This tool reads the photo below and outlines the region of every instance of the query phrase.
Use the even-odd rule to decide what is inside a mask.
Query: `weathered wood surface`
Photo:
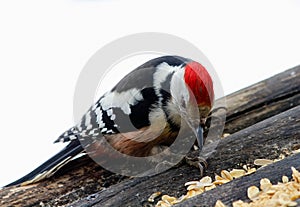
[[[256,123],[300,104],[300,66],[292,68],[270,78],[231,94],[225,97],[227,105],[225,132],[228,133],[233,133]]]
[[[127,178],[110,173],[100,167],[87,157],[83,157],[68,164],[68,167],[62,169],[57,175],[52,178],[33,185],[22,187],[13,186],[0,191],[1,206],[26,206],[39,205],[41,202],[53,205],[63,205],[79,199],[96,192],[103,190],[102,195],[106,194],[108,200],[114,193],[119,192],[116,188],[121,188],[119,184],[105,190],[104,189],[121,181]],[[283,112],[300,104],[300,65],[275,76],[232,94],[226,97],[227,101],[227,118],[225,128],[225,132],[233,133],[245,128],[274,115]],[[183,185],[185,181],[199,179],[198,170],[185,165],[178,168],[167,171],[164,177],[154,177],[153,183],[149,182],[143,189],[149,189],[160,191],[161,184],[161,180],[167,179],[168,182],[165,182],[169,189],[163,190],[164,193],[177,196],[184,191]],[[131,186],[120,190],[122,191],[131,192],[131,188],[140,182],[141,185],[146,182],[150,178],[142,178],[126,181],[129,183],[121,184]],[[238,164],[240,160],[232,158],[231,162],[238,161],[235,163],[217,164],[216,160],[209,160],[209,162],[215,162],[216,167],[209,169],[208,173],[213,173],[213,170],[220,170],[224,167]],[[247,155],[239,155],[241,159],[250,161],[257,158],[251,157],[252,150],[257,155],[263,155],[253,147],[251,150],[247,151]],[[279,144],[278,149],[273,151],[270,158],[277,156],[281,148]],[[287,129],[282,128],[278,128],[278,133],[288,133]],[[203,152],[204,154],[210,151],[207,145]],[[232,135],[230,139],[230,140],[238,138],[236,135]],[[83,201],[89,203],[87,200],[93,200],[91,196]],[[230,151],[229,154],[236,153],[235,151]],[[225,113],[221,110],[216,113]],[[131,194],[134,200],[136,195]],[[137,195],[137,199],[142,198]],[[283,141],[279,139],[278,143]],[[155,187],[156,183],[160,184]],[[215,153],[215,149],[211,151]],[[267,133],[266,137],[270,136]]]
[[[290,110],[282,113],[240,131],[226,138],[221,140],[217,143],[213,143],[205,147],[201,156],[207,157],[208,165],[207,174],[211,176],[223,169],[240,168],[243,164],[252,163],[255,159],[262,158],[275,159],[284,151],[291,151],[296,148],[300,148],[300,105]],[[199,172],[192,167],[186,164],[177,168],[149,178],[135,178],[129,181],[125,181],[115,185],[106,190],[94,195],[94,199],[85,199],[74,204],[71,206],[81,206],[84,204],[87,206],[141,206],[148,204],[147,199],[151,194],[157,191],[161,191],[166,194],[173,195],[178,197],[185,192],[184,182],[194,180],[199,180]],[[238,198],[241,194],[237,194],[234,198]],[[251,180],[251,175],[246,178]],[[300,162],[295,166],[299,167]],[[226,193],[230,196],[230,191]],[[290,163],[286,163],[288,166]]]
[[[103,169],[87,157],[82,157],[76,161],[74,168],[66,173],[61,172],[62,175],[57,175],[50,179],[42,181],[38,183],[26,186],[14,186],[6,188],[0,191],[0,206],[6,207],[9,206],[18,206],[22,207],[27,206],[39,206],[44,203],[51,203],[51,206],[64,205],[93,193],[101,190],[106,187],[119,182],[123,178],[122,176],[113,174]],[[81,165],[82,167],[76,168]]]
[[[232,202],[237,200],[250,201],[247,196],[247,188],[254,185],[256,186],[260,186],[260,180],[264,178],[268,178],[273,184],[277,184],[278,182],[282,182],[282,176],[285,175],[291,179],[292,175],[291,166],[295,167],[296,169],[300,171],[300,153],[298,153],[282,160],[261,168],[256,172],[256,173],[241,177],[223,185],[219,186],[216,188],[194,197],[176,205],[177,207],[182,206],[182,207],[189,206],[205,207],[210,206],[214,206],[217,200],[221,200],[225,205],[231,206]],[[298,206],[300,206],[300,202],[298,199]]]

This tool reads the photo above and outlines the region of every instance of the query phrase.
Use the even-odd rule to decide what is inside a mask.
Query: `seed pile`
[[[283,176],[282,181],[273,186],[269,179],[265,178],[260,180],[260,188],[254,186],[250,186],[247,191],[247,195],[251,202],[247,203],[240,200],[232,203],[233,207],[258,207],[265,206],[282,207],[297,206],[296,200],[300,198],[300,173],[292,166],[292,179],[290,182],[287,176]],[[221,201],[217,201],[215,207],[226,207]]]
[[[171,196],[167,195],[163,195],[161,199],[156,205],[156,207],[169,207],[173,205],[181,202],[196,195],[198,195],[204,192],[212,189],[219,185],[229,182],[235,178],[241,177],[241,176],[255,172],[257,170],[254,168],[250,168],[245,165],[242,169],[234,169],[230,171],[224,170],[222,170],[220,175],[215,175],[215,177],[214,182],[211,177],[208,176],[204,177],[199,181],[192,181],[185,183],[185,186],[187,186],[187,193],[184,195],[178,198]],[[156,195],[159,193],[154,193],[149,197],[148,201],[150,202],[154,200],[152,195]]]
[[[300,197],[300,173],[296,169],[292,167],[293,175],[293,180],[289,181],[287,176],[282,176],[282,183],[278,183],[277,185],[272,185],[270,181],[266,178],[262,179],[260,183],[260,189],[255,186],[249,187],[247,192],[248,198],[253,201],[250,203],[246,203],[240,200],[233,203],[233,207],[249,207],[272,206],[295,206],[298,204],[294,201]],[[212,178],[208,176],[204,177],[199,181],[191,181],[184,184],[187,186],[187,193],[178,198],[171,196],[167,195],[163,195],[156,205],[155,207],[169,207],[176,204],[207,191],[212,189],[219,185],[227,183],[236,178],[249,174],[254,173],[257,169],[243,164],[243,169],[234,169],[230,171],[224,170],[221,171],[220,175],[215,175],[214,181],[212,181]],[[288,155],[293,154],[300,153],[300,149],[298,149],[291,151],[286,150],[284,154],[280,154],[278,159],[273,160],[265,159],[258,159],[254,160],[254,164],[257,168],[268,165],[283,159]],[[152,203],[155,201],[154,199],[160,196],[162,192],[156,192],[149,197],[148,201]],[[217,201],[215,207],[226,207],[221,201]]]

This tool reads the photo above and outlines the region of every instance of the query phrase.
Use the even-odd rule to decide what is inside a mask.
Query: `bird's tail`
[[[24,185],[26,185],[37,182],[41,180],[49,177],[53,175],[58,170],[67,163],[73,159],[78,155],[84,151],[81,145],[79,140],[75,139],[77,140],[72,140],[67,146],[55,155],[38,167],[34,170],[28,174],[17,180],[5,186],[6,187],[19,184]]]

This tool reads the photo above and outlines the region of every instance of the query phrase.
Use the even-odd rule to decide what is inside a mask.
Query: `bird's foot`
[[[200,172],[200,176],[203,177],[205,169],[206,170],[208,166],[208,164],[205,158],[201,157],[187,157],[186,155],[185,160],[185,161],[188,165],[193,166],[197,168],[199,168]]]

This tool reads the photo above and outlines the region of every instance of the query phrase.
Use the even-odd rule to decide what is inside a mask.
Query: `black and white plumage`
[[[187,60],[180,57],[166,56],[148,62],[142,65],[127,75],[110,91],[102,96],[89,110],[83,117],[81,121],[77,126],[72,128],[59,137],[57,141],[65,142],[83,136],[101,133],[106,134],[110,134],[122,132],[128,132],[145,127],[150,125],[150,118],[151,114],[156,108],[167,107],[166,103],[170,98],[170,90],[171,78],[177,69],[182,68]],[[173,127],[177,128],[176,124],[171,119],[166,109],[162,110],[166,116],[169,124]],[[117,123],[123,123],[120,125]]]
[[[61,135],[55,142],[70,142],[63,150],[36,169],[27,175],[8,185],[13,185],[25,182],[28,183],[36,182],[50,176],[65,164],[79,154],[85,152],[80,142],[89,139],[100,139],[104,136],[112,146],[122,153],[134,156],[147,156],[153,153],[155,147],[163,145],[166,146],[173,142],[180,128],[182,108],[185,111],[192,103],[190,99],[193,94],[199,111],[200,119],[206,118],[212,106],[214,97],[212,81],[210,76],[203,66],[196,62],[179,56],[164,56],[149,61],[138,67],[127,75],[111,90],[103,95],[86,113],[78,124]],[[127,140],[126,136],[132,138]],[[156,132],[159,128],[160,132]]]

